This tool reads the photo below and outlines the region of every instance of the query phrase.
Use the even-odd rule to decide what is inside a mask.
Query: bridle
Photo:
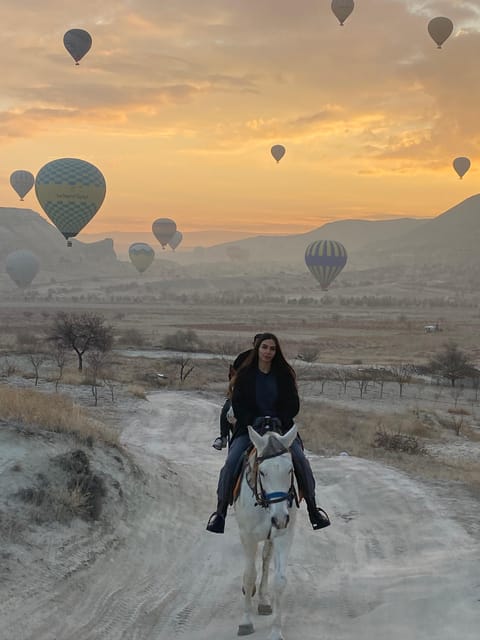
[[[267,509],[271,504],[279,503],[285,501],[288,503],[288,508],[291,508],[294,501],[298,508],[299,504],[297,493],[294,484],[294,474],[293,465],[290,471],[291,481],[288,491],[278,491],[267,493],[263,488],[259,471],[261,463],[265,460],[289,453],[288,451],[279,451],[270,455],[264,456],[257,456],[256,451],[254,455],[253,466],[249,458],[246,471],[248,484],[252,491],[256,499],[256,506],[260,506]]]

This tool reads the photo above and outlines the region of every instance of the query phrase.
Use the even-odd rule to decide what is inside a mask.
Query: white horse
[[[238,635],[247,635],[255,632],[252,620],[252,599],[256,591],[256,556],[259,543],[264,542],[262,556],[262,572],[259,587],[258,614],[267,615],[273,613],[268,594],[269,565],[272,555],[274,559],[274,576],[273,621],[270,640],[283,640],[281,625],[281,602],[286,583],[286,568],[290,546],[292,541],[298,503],[294,483],[294,472],[292,459],[289,449],[297,434],[297,429],[295,424],[284,436],[270,431],[262,436],[249,426],[248,431],[256,450],[250,457],[241,482],[240,493],[234,505],[242,544],[245,552],[246,558],[243,580],[244,608],[243,617],[238,629]]]

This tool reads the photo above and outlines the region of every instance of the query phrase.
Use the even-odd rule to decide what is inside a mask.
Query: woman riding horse
[[[299,399],[295,372],[283,355],[278,339],[273,333],[263,333],[257,340],[250,354],[231,381],[232,408],[236,419],[236,423],[225,464],[220,473],[217,491],[217,508],[210,518],[206,528],[209,532],[224,533],[225,519],[233,491],[233,484],[241,458],[250,445],[248,425],[254,425],[265,416],[277,418],[281,425],[279,430],[283,435],[294,425],[293,419],[299,411]],[[305,456],[301,439],[297,436],[290,448],[299,487],[305,499],[311,524],[315,531],[329,525],[330,521],[327,514],[316,506],[315,481],[309,462]]]

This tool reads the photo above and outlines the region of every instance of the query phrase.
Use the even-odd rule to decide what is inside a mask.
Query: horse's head
[[[291,508],[294,497],[294,475],[292,458],[289,449],[297,434],[297,428],[295,424],[284,436],[274,432],[268,432],[263,435],[258,434],[250,425],[248,429],[250,438],[257,451],[256,495],[258,504],[270,510],[272,525],[277,529],[284,529],[289,523],[289,508]]]

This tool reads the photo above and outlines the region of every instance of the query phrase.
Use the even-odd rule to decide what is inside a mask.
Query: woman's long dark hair
[[[275,342],[276,352],[274,357],[271,362],[271,370],[280,376],[290,376],[296,385],[296,374],[294,369],[287,361],[284,356],[278,339],[276,335],[267,331],[257,336],[252,350],[233,377],[230,382],[229,389],[230,396],[236,382],[244,377],[250,370],[258,368],[258,354],[260,346],[264,340],[272,340]]]

